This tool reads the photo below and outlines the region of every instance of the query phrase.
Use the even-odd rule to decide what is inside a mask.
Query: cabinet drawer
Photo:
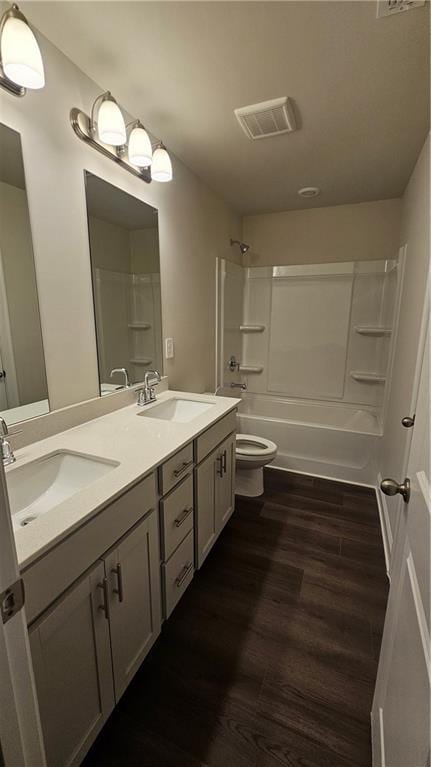
[[[192,470],[193,466],[193,445],[190,443],[181,450],[165,463],[161,467],[159,471],[160,489],[162,495],[166,494]]]
[[[190,474],[165,498],[161,502],[161,518],[163,558],[166,562],[181,542],[193,528],[194,522],[193,499],[193,478]]]
[[[200,463],[211,451],[231,433],[236,430],[237,426],[236,417],[236,409],[235,409],[222,418],[197,438],[196,443],[196,463]]]
[[[152,509],[156,508],[155,474],[151,474],[106,507],[31,565],[23,573],[26,596],[26,613],[28,622],[32,621],[105,552]]]
[[[189,585],[193,578],[194,570],[194,548],[193,531],[191,531],[166,564],[162,566],[163,570],[164,590],[164,616],[168,618]]]

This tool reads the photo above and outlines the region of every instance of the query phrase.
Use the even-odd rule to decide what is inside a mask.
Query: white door
[[[428,764],[430,748],[430,554],[431,510],[430,483],[430,338],[428,326],[418,385],[416,411],[406,475],[411,485],[410,500],[403,503],[399,516],[388,605],[372,713],[373,751],[373,767],[424,767]],[[401,483],[405,478],[397,478]]]
[[[3,608],[0,622],[0,764],[4,759],[5,767],[44,767],[46,763],[44,754],[38,708],[37,704],[24,608],[20,610],[8,620]],[[4,592],[20,579],[10,515],[3,467],[0,461],[0,592],[2,596],[2,608],[6,606],[4,600]]]

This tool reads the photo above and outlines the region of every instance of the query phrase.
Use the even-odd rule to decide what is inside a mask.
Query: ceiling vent
[[[399,13],[421,7],[425,5],[425,0],[378,0],[377,5],[377,18],[395,15]]]
[[[248,137],[253,140],[267,138],[296,130],[295,118],[290,98],[285,97],[280,98],[244,107],[234,110],[237,118],[243,130]]]

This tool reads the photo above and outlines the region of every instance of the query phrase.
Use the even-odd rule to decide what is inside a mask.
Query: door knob
[[[404,482],[401,484],[390,478],[386,478],[381,481],[380,486],[383,493],[389,496],[394,496],[399,493],[402,496],[405,503],[408,503],[410,498],[410,482],[409,478],[405,478]]]
[[[406,428],[412,428],[415,422],[415,416],[411,417],[407,416],[407,417],[402,418],[401,422],[402,426]]]

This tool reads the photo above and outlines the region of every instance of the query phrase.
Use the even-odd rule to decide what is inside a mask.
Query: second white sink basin
[[[185,399],[175,397],[167,400],[161,403],[139,413],[139,416],[183,423],[187,423],[212,408],[213,404],[197,400]]]
[[[106,474],[120,464],[90,456],[66,451],[59,451],[21,466],[15,467],[8,471],[6,476],[12,520],[14,529],[25,526],[93,482]]]

